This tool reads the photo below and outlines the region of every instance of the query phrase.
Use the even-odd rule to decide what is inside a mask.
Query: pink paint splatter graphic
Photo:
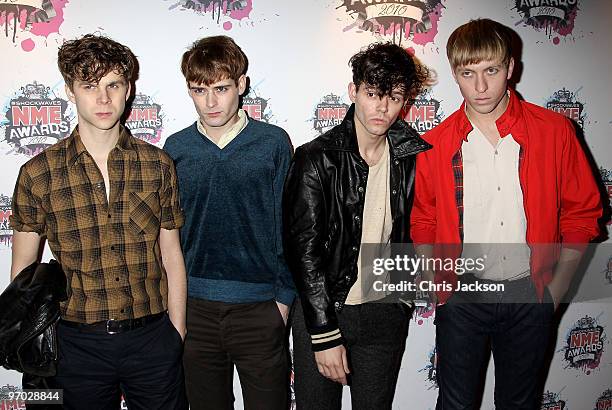
[[[253,0],[180,0],[170,6],[169,10],[177,8],[185,10],[191,10],[197,13],[209,15],[218,25],[221,21],[221,17],[239,21],[243,19],[249,18],[251,12],[253,8],[252,3]],[[234,27],[231,21],[225,21],[222,26],[226,30],[230,30]]]
[[[558,36],[565,37],[572,34],[575,26],[575,19],[579,10],[579,0],[567,0],[563,2],[547,0],[515,0],[515,8],[521,15],[522,19],[516,25],[523,24],[533,27],[537,31],[544,32],[552,41],[554,45],[559,45],[562,39]]]
[[[33,36],[47,37],[53,33],[59,33],[59,30],[64,21],[63,10],[69,0],[13,0],[9,3],[0,3],[0,27],[4,26],[5,38],[11,38],[12,43],[16,43],[17,34],[28,33]],[[32,51],[35,47],[35,41],[30,37],[20,41],[21,48],[27,52]]]
[[[438,22],[444,8],[441,0],[423,0],[418,2],[403,0],[382,0],[375,2],[368,0],[343,0],[342,4],[336,8],[345,7],[347,12],[355,21],[344,29],[344,31],[355,29],[371,32],[382,36],[391,37],[393,42],[399,44],[405,39],[419,45],[425,45],[433,42],[438,32]]]

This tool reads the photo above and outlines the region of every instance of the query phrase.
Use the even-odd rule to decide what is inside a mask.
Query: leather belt
[[[69,327],[78,329],[83,332],[109,334],[117,334],[143,327],[149,324],[157,321],[163,318],[166,314],[166,312],[161,312],[156,314],[145,316],[139,318],[119,320],[112,319],[89,324],[64,320],[60,321],[62,325]]]

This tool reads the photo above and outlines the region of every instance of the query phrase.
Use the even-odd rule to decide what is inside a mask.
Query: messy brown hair
[[[181,65],[181,70],[188,83],[193,82],[198,84],[209,85],[222,80],[231,79],[237,84],[239,77],[247,73],[248,65],[248,60],[245,54],[239,46],[235,43],[233,39],[227,36],[213,36],[203,38],[195,42],[188,51],[183,54]]]
[[[102,77],[111,72],[121,75],[130,83],[134,80],[137,64],[136,57],[129,48],[107,37],[92,34],[88,34],[78,39],[67,41],[61,46],[58,52],[58,66],[67,86],[72,90],[75,80],[94,83],[98,83]]]
[[[472,64],[477,64],[483,61],[496,61],[501,60],[504,65],[508,66],[511,56],[511,39],[509,31],[506,27],[495,21],[488,19],[475,19],[457,28],[450,36],[447,43],[447,55],[453,72],[456,68]]]

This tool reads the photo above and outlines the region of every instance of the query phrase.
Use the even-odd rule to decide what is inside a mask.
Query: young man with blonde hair
[[[200,39],[183,55],[181,68],[198,116],[193,124],[168,138],[164,148],[175,161],[180,185],[180,196],[186,219],[181,236],[188,274],[187,333],[184,358],[187,392],[191,409],[233,409],[233,374],[235,365],[240,377],[246,409],[281,410],[287,409],[289,376],[285,330],[289,307],[294,297],[293,283],[284,259],[281,237],[281,211],[282,189],[291,156],[291,148],[288,136],[281,128],[249,118],[239,106],[240,97],[246,92],[248,59],[238,45],[226,35]]]
[[[495,366],[495,404],[498,409],[538,409],[553,313],[565,294],[586,244],[598,234],[597,220],[601,213],[600,197],[589,165],[569,120],[558,114],[521,100],[508,86],[514,67],[509,30],[498,22],[480,18],[463,25],[452,33],[447,44],[447,56],[464,101],[458,110],[424,137],[434,148],[418,156],[414,204],[411,216],[411,234],[419,252],[426,256],[453,257],[485,256],[484,268],[460,276],[449,270],[425,273],[425,278],[438,284],[436,319],[437,373],[439,389],[437,409],[477,409],[489,356],[492,350]],[[470,291],[480,284],[503,285],[503,291]],[[445,284],[456,291],[446,292]]]
[[[122,393],[130,409],[186,409],[181,358],[185,327],[186,277],[178,230],[184,222],[180,207],[175,169],[171,158],[159,148],[134,138],[120,123],[135,75],[136,58],[129,48],[106,37],[86,35],[81,38],[64,43],[58,51],[58,66],[65,81],[67,97],[76,105],[78,124],[71,135],[30,160],[21,168],[14,195],[11,223],[14,230],[11,272],[13,277],[37,259],[42,238],[46,237],[49,247],[66,274],[68,300],[61,305],[61,319],[57,327],[59,357],[57,373],[49,385],[63,390],[64,409],[118,409]]]

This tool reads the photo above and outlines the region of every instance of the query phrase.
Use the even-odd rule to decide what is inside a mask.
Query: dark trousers
[[[390,410],[393,399],[400,366],[405,346],[411,312],[405,305],[398,303],[367,303],[353,306],[347,305],[338,314],[339,327],[345,340],[350,371],[349,380],[353,410]],[[343,386],[322,376],[317,369],[311,345],[311,338],[306,329],[301,305],[297,301],[292,321],[294,364],[294,381],[295,397],[298,410],[337,410],[341,408]]]
[[[289,376],[286,328],[279,310],[274,300],[262,302],[234,304],[189,298],[187,306],[187,325],[188,331],[185,343],[184,362],[186,387],[191,410],[225,410],[234,408],[233,377],[235,364],[240,379],[245,410],[287,410],[289,401]]]
[[[544,303],[537,303],[534,287],[529,277],[512,282],[506,282],[506,292],[454,293],[446,304],[438,307],[436,313],[437,378],[439,390],[436,410],[479,409],[488,360],[492,350],[495,367],[495,385],[494,398],[496,410],[540,409],[541,389],[554,308],[547,288]],[[511,303],[519,299],[525,300],[526,295],[531,303]],[[473,277],[468,276],[459,280],[470,282],[474,281]]]
[[[64,409],[109,410],[119,410],[122,392],[129,410],[174,409],[187,409],[181,362],[183,345],[180,335],[165,314],[163,318],[140,328],[117,334],[100,334],[66,326],[60,321],[58,327],[59,357],[57,375],[50,381],[54,387],[64,389]]]

